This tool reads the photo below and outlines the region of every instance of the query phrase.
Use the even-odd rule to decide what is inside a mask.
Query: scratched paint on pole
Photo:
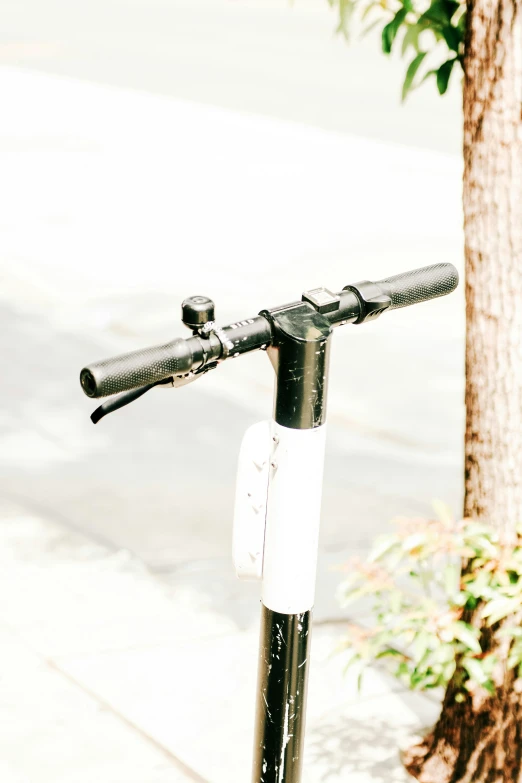
[[[258,700],[256,719],[256,746],[254,750],[254,762],[253,783],[297,783],[301,778],[304,729],[310,643],[311,611],[293,615],[282,614],[263,607],[261,627],[261,638],[259,668],[259,690],[262,698]]]

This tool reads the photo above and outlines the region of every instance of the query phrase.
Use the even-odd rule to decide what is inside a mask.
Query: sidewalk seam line
[[[78,680],[59,666],[57,662],[50,658],[44,658],[47,665],[94,700],[101,706],[109,711],[122,722],[132,729],[146,740],[171,761],[178,770],[187,776],[195,783],[211,783],[207,779],[202,777],[199,773],[185,763],[161,743],[135,723],[119,711],[115,709],[111,703],[100,696],[94,691],[86,687]]]

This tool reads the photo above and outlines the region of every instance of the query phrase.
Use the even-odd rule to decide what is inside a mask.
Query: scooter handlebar
[[[207,333],[202,332],[188,339],[179,338],[165,344],[135,351],[88,365],[81,371],[80,378],[84,393],[92,399],[124,392],[128,401],[134,398],[129,391],[157,384],[192,372],[199,374],[226,358],[266,347],[271,343],[271,327],[266,318],[260,315]],[[308,296],[306,300],[326,315],[332,326],[347,323],[362,323],[379,316],[382,312],[407,306],[448,294],[458,286],[458,273],[453,265],[441,263],[400,274],[374,283],[366,281],[346,288],[339,295],[339,309],[323,311],[324,301]],[[302,303],[296,302],[285,307],[290,309]]]
[[[112,358],[93,363],[81,370],[80,379],[84,393],[91,398],[103,397],[161,381],[175,375],[179,375],[189,372],[193,366],[195,349],[199,348],[199,343],[190,339],[179,338],[165,344],[131,352]]]
[[[452,264],[446,263],[440,263],[396,275],[377,282],[376,284],[391,300],[390,310],[404,307],[449,294],[457,287],[459,280],[458,272]]]

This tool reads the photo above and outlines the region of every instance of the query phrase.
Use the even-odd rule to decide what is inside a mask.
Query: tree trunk
[[[463,695],[463,690],[460,684],[462,673],[458,668],[448,687],[444,698],[441,715],[435,727],[422,743],[409,749],[404,758],[405,765],[412,776],[423,783],[520,783],[522,779],[522,683],[514,669],[507,670],[505,663],[510,642],[506,642],[504,650],[496,649],[499,658],[504,660],[504,665],[500,665],[495,675],[496,693],[494,697],[479,687],[462,702],[456,700],[456,694]],[[492,631],[488,629],[483,631],[481,642],[484,652],[491,651]]]
[[[517,523],[522,523],[522,0],[468,0],[467,33],[464,64],[464,186],[463,191],[466,267],[466,379],[465,516],[495,524],[510,539]],[[496,674],[497,691],[494,699],[478,692],[460,704],[454,699],[463,673],[458,667],[445,695],[441,717],[431,734],[418,746],[411,749],[405,759],[409,772],[422,783],[522,783],[522,699],[517,676],[504,665]],[[481,639],[484,651],[489,647],[490,635],[484,628]],[[506,660],[507,649],[498,652]]]
[[[466,314],[467,318],[466,371],[465,516],[495,523],[507,533],[522,519],[522,86],[522,9],[520,0],[472,0],[468,8],[468,34],[466,47],[464,89],[464,180],[463,195],[466,259]]]

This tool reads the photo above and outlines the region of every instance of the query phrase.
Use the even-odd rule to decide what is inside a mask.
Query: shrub
[[[359,665],[361,673],[370,662],[387,659],[395,675],[413,689],[424,690],[446,686],[457,670],[460,674],[455,699],[461,702],[478,689],[495,694],[495,671],[500,665],[499,651],[507,652],[502,658],[510,669],[518,668],[517,677],[522,674],[522,526],[513,539],[505,538],[496,528],[464,519],[456,524],[447,513],[440,513],[438,520],[398,519],[394,534],[379,538],[368,559],[350,564],[348,577],[339,588],[342,602],[346,605],[362,598],[369,598],[371,603],[371,624],[367,627],[349,625],[346,643],[349,658],[348,666]]]

